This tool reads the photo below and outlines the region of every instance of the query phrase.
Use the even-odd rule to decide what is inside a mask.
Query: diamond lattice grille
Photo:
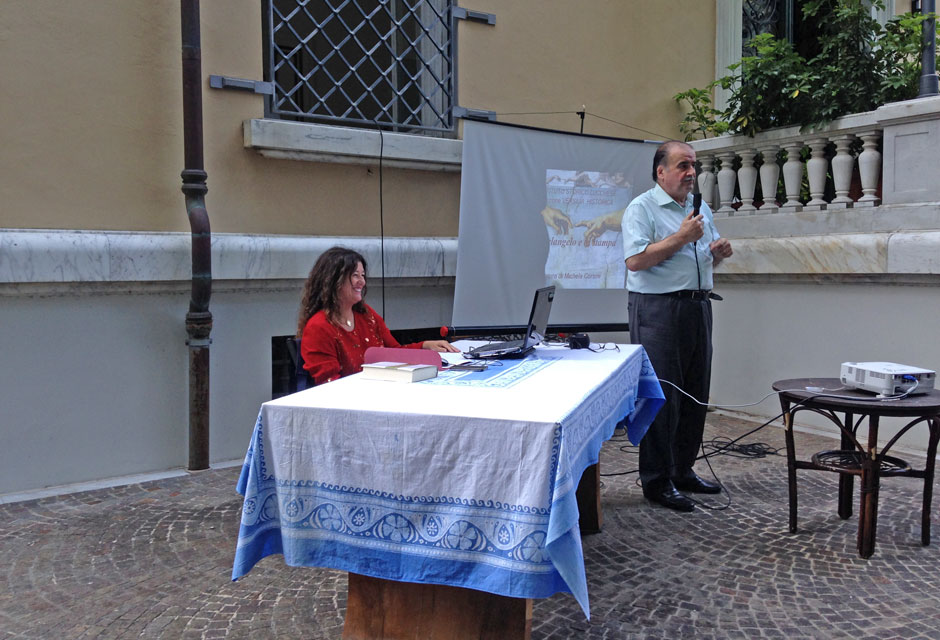
[[[449,0],[270,0],[270,69],[275,88],[271,111],[279,116],[354,124],[385,125],[397,130],[451,131],[454,79],[453,50]]]

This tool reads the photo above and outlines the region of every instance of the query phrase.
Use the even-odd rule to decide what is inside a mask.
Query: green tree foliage
[[[819,53],[807,60],[785,40],[766,34],[757,35],[747,44],[755,52],[729,68],[730,74],[701,89],[691,89],[673,96],[676,101],[687,106],[688,111],[679,128],[688,139],[731,133],[752,135],[767,128],[796,125],[808,128],[821,125],[841,116],[868,111],[888,102],[910,99],[917,96],[921,69],[921,29],[926,16],[910,13],[896,17],[883,26],[871,17],[871,5],[883,8],[883,0],[811,0],[803,5],[803,17],[816,23],[818,29]],[[730,91],[728,106],[723,110],[715,109],[710,96],[717,85]]]

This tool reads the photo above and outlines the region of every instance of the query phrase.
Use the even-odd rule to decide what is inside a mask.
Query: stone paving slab
[[[920,545],[921,480],[888,478],[882,482],[876,551],[870,560],[858,558],[855,548],[857,519],[840,520],[836,514],[836,474],[799,472],[800,532],[788,534],[785,459],[781,456],[752,459],[721,456],[711,459],[714,469],[732,496],[728,508],[679,514],[646,503],[632,473],[611,475],[636,469],[636,449],[617,438],[606,444],[601,456],[603,532],[583,538],[593,618],[587,622],[570,594],[535,601],[532,639],[713,638],[940,638],[940,540],[925,548]],[[62,638],[299,638],[331,640],[341,637],[346,594],[346,576],[333,570],[285,567],[281,556],[268,557],[237,583],[229,581],[242,499],[234,491],[239,469],[228,468],[127,486],[0,505],[0,640]],[[711,413],[705,437],[740,435],[755,425]],[[772,426],[747,439],[783,448],[783,430]],[[807,452],[833,447],[833,440],[799,433],[799,446]],[[703,503],[721,507],[728,498],[709,496]]]

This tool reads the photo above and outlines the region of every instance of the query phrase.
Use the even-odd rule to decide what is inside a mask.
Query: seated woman
[[[363,299],[366,292],[366,262],[359,252],[334,246],[322,254],[315,263],[306,281],[299,315],[298,334],[301,339],[300,349],[305,368],[318,385],[361,371],[365,352],[370,347],[402,347],[391,334],[383,320]],[[423,348],[440,352],[456,352],[460,351],[444,340],[432,340],[407,345],[403,348]]]

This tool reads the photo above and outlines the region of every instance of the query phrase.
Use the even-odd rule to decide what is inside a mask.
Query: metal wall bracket
[[[495,14],[492,14],[480,11],[471,10],[461,7],[452,7],[452,14],[455,18],[460,19],[484,23],[491,25],[495,25]]]
[[[497,115],[495,111],[484,110],[480,109],[469,109],[464,107],[456,106],[453,109],[453,114],[455,118],[471,119],[476,120],[482,120],[494,122],[497,120]]]
[[[273,83],[218,75],[209,75],[209,87],[216,89],[233,89],[247,91],[252,91],[257,94],[268,95],[273,95]]]

